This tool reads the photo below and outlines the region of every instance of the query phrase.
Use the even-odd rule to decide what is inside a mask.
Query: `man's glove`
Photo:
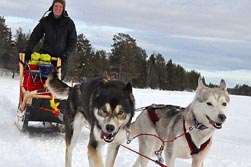
[[[48,54],[42,54],[40,55],[40,59],[39,63],[42,64],[51,64],[51,56]]]
[[[40,56],[40,60],[48,62],[52,61],[51,60],[51,56],[48,54],[41,54]]]
[[[41,56],[40,53],[34,52],[31,54],[31,60],[39,61]]]

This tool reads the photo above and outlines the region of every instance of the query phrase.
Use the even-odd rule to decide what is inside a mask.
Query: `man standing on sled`
[[[43,16],[37,25],[32,32],[26,49],[25,56],[26,61],[30,60],[34,48],[39,41],[41,39],[44,37],[43,43],[39,53],[44,54],[48,54],[53,57],[60,57],[62,61],[62,66],[61,73],[62,71],[61,79],[64,79],[67,71],[68,59],[70,55],[74,50],[76,43],[77,37],[75,25],[72,19],[68,15],[65,9],[65,0],[53,0],[52,6],[49,9]],[[48,12],[50,12],[47,17],[44,15]],[[56,64],[53,65],[56,66]]]

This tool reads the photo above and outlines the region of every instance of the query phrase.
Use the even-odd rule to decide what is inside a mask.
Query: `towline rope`
[[[158,139],[162,142],[162,144],[159,150],[157,150],[154,152],[155,154],[158,158],[158,160],[155,160],[145,155],[126,146],[121,144],[121,146],[141,156],[155,163],[161,167],[169,167],[164,164],[163,163],[163,158],[161,156],[163,150],[166,142],[167,143],[173,142],[179,138],[183,136],[187,133],[193,130],[193,129],[191,126],[188,131],[184,132],[181,134],[177,136],[172,139],[166,140],[163,139],[157,135],[151,134],[139,134],[135,136],[130,139],[129,136],[128,131],[127,136],[127,144],[130,144],[132,140],[133,141],[136,138],[142,136],[150,136],[154,137]]]

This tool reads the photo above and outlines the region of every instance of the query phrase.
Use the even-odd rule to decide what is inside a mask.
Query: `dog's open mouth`
[[[117,133],[117,132],[113,134],[109,134],[104,132],[105,131],[101,131],[101,140],[102,138],[105,142],[109,143],[113,141]]]
[[[212,120],[206,115],[207,119],[208,119],[210,124],[212,125],[217,129],[221,129],[222,127],[222,123],[219,123]]]

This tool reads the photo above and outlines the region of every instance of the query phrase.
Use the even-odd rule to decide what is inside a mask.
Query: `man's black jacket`
[[[44,39],[42,47],[40,51],[40,53],[50,54],[50,55],[54,57],[58,57],[62,58],[63,62],[67,59],[69,55],[73,52],[76,44],[77,36],[74,22],[71,19],[68,15],[66,11],[65,11],[63,15],[59,18],[54,18],[53,13],[52,11],[48,16],[42,18],[38,24],[34,29],[30,37],[26,51],[26,52],[30,53],[34,51],[33,50],[35,46],[42,37],[44,37]]]

